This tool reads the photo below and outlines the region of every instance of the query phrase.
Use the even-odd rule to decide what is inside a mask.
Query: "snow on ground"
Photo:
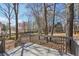
[[[57,51],[59,50],[52,49],[41,45],[29,43],[26,44],[22,46],[19,46],[16,48],[12,50],[6,52],[4,55],[13,56],[61,56],[59,52]],[[68,56],[69,54],[68,55],[64,54],[62,55],[64,56]]]

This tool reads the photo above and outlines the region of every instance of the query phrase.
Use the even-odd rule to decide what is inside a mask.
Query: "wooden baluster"
[[[29,39],[31,43],[31,35],[29,35]]]

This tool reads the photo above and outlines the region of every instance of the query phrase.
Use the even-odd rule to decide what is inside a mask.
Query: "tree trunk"
[[[44,17],[45,21],[45,35],[48,35],[48,27],[47,16],[47,6],[44,2],[44,15],[45,19]],[[47,41],[48,44],[48,37],[45,37],[45,38]]]
[[[13,3],[15,15],[16,25],[16,40],[15,47],[19,45],[18,38],[18,10],[19,6],[18,5],[20,4],[16,3]]]
[[[16,41],[18,38],[18,15],[16,13]]]
[[[9,21],[9,39],[11,39],[11,27],[10,18]]]
[[[70,3],[72,4],[68,4],[67,7],[67,30],[66,28],[67,37],[71,38],[69,39],[68,40],[67,44],[69,45],[69,49],[71,53],[71,41],[73,38],[73,25],[74,13],[74,3]]]
[[[7,7],[8,9],[8,15],[9,27],[9,39],[11,39],[11,12],[10,14],[11,9],[9,3]]]
[[[55,12],[56,4],[54,4],[54,9],[53,14],[54,12],[53,16],[53,20],[51,28],[51,36],[53,36],[54,29],[54,25],[55,17]]]
[[[18,38],[18,3],[14,3],[14,10],[15,14],[16,26],[16,41]]]
[[[44,2],[44,15],[45,19],[44,17],[45,21],[45,35],[48,35],[48,28],[47,17],[47,6]]]

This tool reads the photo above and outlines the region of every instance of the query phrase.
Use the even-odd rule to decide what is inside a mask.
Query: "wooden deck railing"
[[[18,40],[19,39],[17,42],[18,43],[21,45],[21,43],[32,42],[37,44],[40,44],[51,48],[57,49],[58,51],[62,53],[67,53],[70,52],[70,47],[68,41],[71,40],[73,38],[63,37],[63,36],[38,35],[38,34],[32,34],[32,33],[19,33],[20,36],[19,36]],[[1,36],[1,39],[2,37],[8,37],[9,36],[9,34],[7,35],[6,36],[4,35],[4,36]],[[15,35],[15,33],[13,33],[12,35]],[[9,44],[12,44],[9,42]],[[4,46],[4,45],[1,45],[1,46]],[[4,40],[6,40],[6,38]],[[25,38],[24,38],[25,37]],[[12,40],[12,39],[11,39]],[[24,40],[25,39],[25,40]]]

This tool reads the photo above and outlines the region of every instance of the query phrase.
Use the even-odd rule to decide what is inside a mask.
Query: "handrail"
[[[54,36],[41,34],[36,34],[25,32],[26,33],[23,32],[19,32],[21,33],[17,33],[23,35],[24,33],[24,35],[33,36],[37,36],[48,37],[55,38],[56,37],[60,38],[73,39],[72,37],[60,36]],[[0,35],[0,37],[8,37],[9,35],[10,34],[6,34],[4,35]],[[16,33],[11,33],[11,35],[15,35]]]

